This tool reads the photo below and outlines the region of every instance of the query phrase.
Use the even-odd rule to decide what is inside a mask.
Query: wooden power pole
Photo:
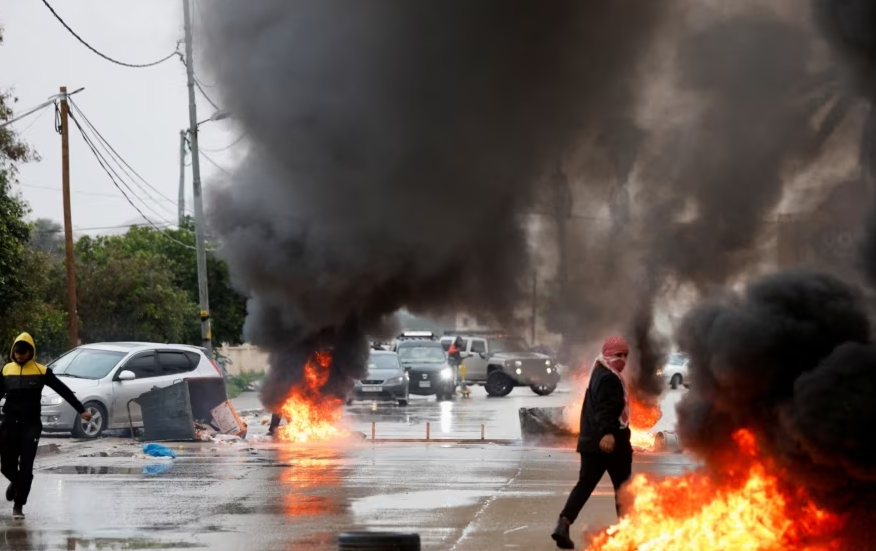
[[[69,135],[68,121],[69,107],[67,99],[67,87],[60,87],[60,129],[62,140],[62,178],[64,217],[67,284],[68,306],[68,342],[71,349],[78,346],[78,321],[77,310],[76,277],[72,226],[70,180],[69,155]]]

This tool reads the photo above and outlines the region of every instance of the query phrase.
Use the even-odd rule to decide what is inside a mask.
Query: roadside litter
[[[144,445],[142,449],[145,454],[154,457],[163,457],[176,458],[176,454],[171,449],[166,446],[160,444],[154,443],[150,443]]]
[[[164,473],[168,471],[173,467],[173,463],[162,463],[158,464],[153,464],[144,466],[141,473],[145,476],[155,476]]]

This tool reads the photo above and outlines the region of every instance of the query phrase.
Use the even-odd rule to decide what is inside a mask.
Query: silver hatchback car
[[[45,432],[71,432],[80,438],[96,438],[106,429],[129,428],[128,402],[155,387],[164,388],[186,378],[223,377],[221,370],[198,346],[129,342],[85,344],[72,350],[47,365],[75,393],[92,417],[90,421],[83,421],[71,406],[48,387],[44,388],[41,403],[41,420]],[[136,429],[143,425],[140,407],[132,402],[130,408],[131,421]]]

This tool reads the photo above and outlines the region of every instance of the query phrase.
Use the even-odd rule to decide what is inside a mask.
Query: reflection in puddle
[[[143,469],[137,467],[99,466],[101,467],[91,466],[76,466],[68,465],[64,466],[52,467],[45,469],[48,472],[60,474],[74,474],[97,475],[115,474],[116,475],[134,475],[143,473]]]
[[[444,434],[450,434],[452,429],[453,407],[453,402],[447,401],[440,403],[441,414],[440,415],[440,420],[441,432]]]
[[[336,512],[338,507],[332,498],[316,495],[325,490],[338,488],[340,484],[337,468],[340,453],[336,450],[304,450],[306,456],[301,456],[301,450],[286,448],[279,450],[278,461],[284,465],[280,475],[280,483],[283,489],[283,513],[292,517],[321,515]]]
[[[168,550],[202,548],[206,546],[200,544],[189,542],[170,542],[146,539],[100,538],[90,539],[71,537],[66,538],[66,550],[71,551],[102,550],[124,550],[157,549]]]
[[[469,506],[477,504],[479,500],[498,495],[496,490],[465,490],[449,489],[447,490],[435,490],[371,496],[353,501],[351,508],[354,514],[361,515],[369,514],[384,510],[421,510]],[[553,495],[553,492],[502,492],[501,497],[536,497]]]

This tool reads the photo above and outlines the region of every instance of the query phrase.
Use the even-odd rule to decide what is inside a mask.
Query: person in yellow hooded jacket
[[[7,501],[14,501],[13,519],[18,520],[24,519],[23,508],[27,501],[33,478],[33,466],[42,429],[41,416],[41,399],[43,387],[48,386],[73,406],[83,419],[89,420],[90,416],[71,390],[53,374],[52,370],[35,361],[35,342],[28,333],[22,333],[14,341],[11,353],[11,362],[4,365],[0,379],[0,398],[5,397],[2,422],[0,426],[0,472],[10,481],[5,494]]]

